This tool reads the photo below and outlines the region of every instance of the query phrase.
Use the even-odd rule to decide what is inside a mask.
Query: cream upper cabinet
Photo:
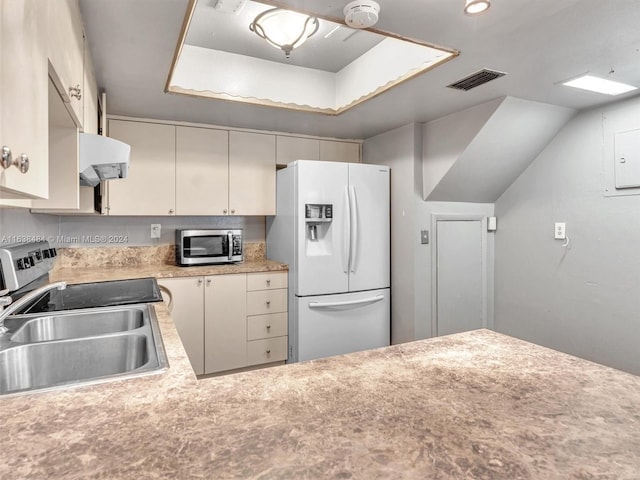
[[[176,215],[228,215],[228,131],[203,128],[185,127],[177,126],[176,131]]]
[[[320,140],[311,138],[293,137],[277,135],[276,140],[276,164],[279,166],[284,166],[293,161],[301,159],[308,160],[320,160]]]
[[[204,331],[206,348],[205,353],[205,373],[213,373],[247,366],[247,329],[246,274],[237,274],[235,275],[218,275],[205,277],[205,327]]]
[[[49,26],[50,33],[49,52],[50,69],[49,73],[64,101],[69,105],[69,109],[78,127],[82,128],[83,122],[83,115],[84,77],[84,39],[81,14],[77,0],[56,0],[50,3]]]
[[[204,373],[204,340],[203,336],[204,328],[204,316],[203,277],[187,277],[183,278],[174,278],[158,279],[165,303],[169,305],[170,313],[193,369],[197,375]]]
[[[95,72],[89,48],[84,48],[84,76],[83,74],[84,86],[82,95],[83,107],[83,130],[85,133],[98,134],[98,97],[99,95]]]
[[[50,2],[39,0],[2,0],[0,10],[0,146],[3,150],[3,156],[9,160],[9,151],[12,159],[24,163],[26,157],[29,165],[27,173],[21,173],[19,168],[13,165],[5,169],[0,166],[0,198],[46,198],[48,194],[48,114],[47,65],[48,7]]]
[[[360,143],[324,140],[320,140],[320,160],[327,161],[334,161],[354,163],[360,162]]]
[[[126,179],[108,181],[108,215],[175,215],[175,126],[161,124],[116,120],[111,119],[109,123],[109,136],[131,145],[130,164]]]
[[[276,149],[275,135],[244,132],[229,131],[229,214],[234,215],[275,215],[275,193],[276,179],[275,156]]]

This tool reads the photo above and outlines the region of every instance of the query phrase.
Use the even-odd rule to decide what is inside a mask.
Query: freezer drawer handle
[[[371,297],[357,300],[350,301],[334,302],[310,302],[309,305],[310,308],[323,308],[341,306],[345,306],[361,304],[372,303],[378,302],[384,299],[384,295],[376,295],[375,297]]]

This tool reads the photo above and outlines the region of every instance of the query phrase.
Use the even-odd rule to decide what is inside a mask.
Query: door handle
[[[309,302],[308,306],[311,308],[323,308],[345,306],[365,304],[378,302],[384,299],[384,295],[377,295],[375,296],[362,299],[349,301],[331,302]]]

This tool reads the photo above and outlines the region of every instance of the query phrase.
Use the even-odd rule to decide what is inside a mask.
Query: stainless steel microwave
[[[202,265],[224,263],[235,263],[243,261],[243,233],[241,229],[227,230],[199,229],[176,229],[176,263],[181,266]]]

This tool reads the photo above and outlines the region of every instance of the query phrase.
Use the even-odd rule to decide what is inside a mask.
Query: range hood
[[[84,186],[95,187],[100,181],[124,178],[127,176],[130,154],[130,145],[124,143],[109,137],[94,134],[84,133],[79,133],[79,167],[80,185]]]

